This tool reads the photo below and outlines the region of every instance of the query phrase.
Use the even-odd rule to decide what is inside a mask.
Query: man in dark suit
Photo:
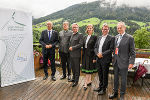
[[[68,76],[68,80],[69,80],[72,78],[70,77],[71,73],[71,69],[69,65],[69,46],[70,40],[72,33],[72,31],[67,29],[69,29],[69,22],[65,21],[64,23],[63,21],[63,30],[59,32],[59,54],[61,58],[62,67],[63,71],[63,74],[61,78],[60,77],[61,80],[66,78],[66,68],[67,66]]]
[[[72,29],[73,33],[71,37],[69,47],[70,45],[69,49],[70,53],[70,61],[73,74],[73,76],[72,80],[69,81],[72,82],[73,82],[72,87],[76,86],[78,84],[80,72],[80,64],[81,52],[81,48],[83,44],[83,38],[82,34],[78,32],[79,28],[78,24],[74,23],[72,25]]]
[[[117,25],[117,30],[119,34],[115,37],[115,41],[114,56],[113,62],[114,70],[114,89],[113,94],[109,96],[109,99],[112,99],[117,97],[118,95],[119,79],[119,73],[121,77],[121,81],[120,96],[120,100],[124,100],[124,96],[126,88],[127,78],[128,69],[131,69],[133,66],[135,59],[135,53],[134,38],[130,35],[126,33],[125,32],[126,26],[125,28],[125,23],[123,22],[119,22]]]
[[[108,75],[110,63],[112,60],[113,45],[113,41],[114,39],[111,35],[107,34],[109,33],[109,26],[105,23],[104,22],[102,29],[102,36],[100,36],[97,40],[97,42],[96,42],[94,51],[97,56],[97,61],[96,65],[98,69],[99,82],[99,86],[96,90],[95,88],[94,91],[97,91],[99,95],[102,95],[106,93],[106,89],[108,85]]]
[[[44,71],[45,75],[43,79],[44,80],[46,80],[48,77],[48,68],[47,64],[48,62],[48,58],[50,59],[51,63],[51,72],[52,70],[51,79],[54,81],[56,81],[55,74],[56,70],[55,65],[55,45],[57,44],[58,40],[58,33],[56,31],[52,30],[53,23],[49,21],[48,23],[47,21],[47,30],[42,31],[42,32],[39,42],[40,42],[42,46],[43,62]]]

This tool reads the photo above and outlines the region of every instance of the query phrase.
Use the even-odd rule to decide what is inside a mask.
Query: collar
[[[123,37],[125,33],[125,32],[122,34],[118,34],[121,35]]]
[[[106,38],[108,34],[106,35],[102,35],[103,38]]]
[[[52,33],[52,29],[50,30],[47,29],[47,31],[51,31]]]
[[[73,31],[73,35],[77,34],[79,32],[74,33]]]
[[[64,32],[67,32],[69,30],[64,30]]]

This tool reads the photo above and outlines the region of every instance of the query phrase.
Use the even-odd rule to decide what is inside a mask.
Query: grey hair
[[[108,27],[109,29],[109,25],[106,23],[104,23],[102,27],[103,30],[103,27]]]
[[[69,22],[68,21],[64,21],[63,24],[68,24],[69,26]]]
[[[117,26],[120,25],[124,26],[125,27],[126,27],[125,23],[121,21],[122,22],[118,22]]]
[[[76,23],[73,23],[72,26],[75,25],[79,26],[78,27],[80,26]]]

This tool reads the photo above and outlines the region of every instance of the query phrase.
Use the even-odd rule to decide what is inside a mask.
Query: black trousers
[[[108,84],[108,77],[109,67],[109,63],[104,63],[106,64],[102,63],[100,62],[102,61],[98,60],[96,65],[98,69],[99,83],[99,88],[102,88],[104,90],[107,88]]]
[[[67,66],[68,76],[71,75],[71,70],[69,62],[69,53],[59,52],[59,54],[61,58],[62,67],[63,71],[63,76],[66,76],[66,68]]]
[[[76,57],[70,57],[70,61],[73,74],[73,78],[71,79],[76,80],[74,81],[78,83],[80,74],[80,58],[79,57],[75,58]]]
[[[121,77],[121,82],[120,95],[126,94],[125,93],[126,89],[127,77],[128,71],[128,67],[126,68],[121,68],[121,70],[118,66],[117,61],[114,65],[114,92],[118,93],[119,83],[119,73]]]
[[[50,60],[51,64],[51,68],[52,74],[50,75],[55,76],[56,69],[55,66],[55,53],[50,53],[52,52],[48,51],[47,52],[43,54],[43,64],[45,76],[48,76],[48,68],[47,63],[48,65],[48,58]]]

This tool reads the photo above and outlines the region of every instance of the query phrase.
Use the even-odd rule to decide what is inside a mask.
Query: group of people
[[[79,78],[80,74],[80,69],[85,75],[84,90],[86,91],[88,87],[92,84],[92,76],[91,78],[92,73],[94,73],[98,71],[99,81],[99,87],[94,89],[94,91],[98,92],[99,95],[102,95],[106,93],[106,90],[108,86],[108,76],[109,68],[111,61],[114,68],[114,86],[112,95],[109,96],[109,100],[117,97],[118,96],[119,80],[119,74],[121,77],[120,98],[120,100],[123,100],[126,89],[126,86],[128,70],[132,68],[135,60],[135,53],[134,38],[130,35],[125,32],[126,28],[125,23],[123,22],[118,22],[117,27],[118,35],[114,37],[110,35],[109,34],[109,25],[106,23],[103,24],[102,29],[102,36],[98,36],[98,37],[94,35],[94,27],[92,24],[88,24],[85,33],[88,35],[84,36],[82,35],[84,34],[79,33],[79,27],[77,23],[73,23],[72,26],[72,30],[73,31],[69,30],[69,22],[65,21],[64,23],[63,21],[63,30],[59,32],[59,34],[54,30],[52,29],[53,25],[54,24],[50,21],[46,23],[47,27],[47,30],[42,31],[41,37],[39,41],[40,42],[42,46],[43,62],[44,71],[45,75],[42,80],[46,80],[48,77],[48,68],[47,64],[49,58],[51,62],[51,72],[52,70],[51,79],[56,82],[55,74],[56,70],[55,65],[55,47],[58,42],[59,46],[59,54],[61,59],[63,74],[60,79],[65,79],[66,77],[68,78],[68,82],[72,82],[72,87],[74,87],[78,85]],[[82,56],[82,65],[81,68],[80,67],[81,56]],[[83,51],[82,55],[81,54],[81,49],[83,46]],[[71,69],[72,71],[72,78],[71,75]],[[66,68],[68,73],[66,74]]]

